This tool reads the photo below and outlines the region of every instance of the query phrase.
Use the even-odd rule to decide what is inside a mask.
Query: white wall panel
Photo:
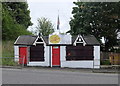
[[[65,61],[64,63],[63,61],[61,67],[65,67],[76,68],[93,68],[93,61]]]
[[[49,46],[45,46],[44,44],[45,49],[44,47],[44,53],[45,51],[44,56],[45,58],[44,59],[45,61],[38,62],[37,60],[37,62],[33,61],[34,62],[30,62],[26,65],[31,66],[50,66],[50,57],[49,53],[50,55],[49,50]]]
[[[15,59],[13,60],[18,61],[19,61],[19,46],[14,46],[14,57]]]
[[[100,46],[94,46],[94,68],[100,68]]]

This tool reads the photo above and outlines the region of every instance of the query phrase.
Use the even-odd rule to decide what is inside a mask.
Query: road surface
[[[95,73],[80,71],[82,72],[74,71],[62,71],[62,68],[61,70],[47,69],[9,69],[3,68],[2,73],[2,83],[5,84],[118,84],[118,74],[113,74],[99,73]]]

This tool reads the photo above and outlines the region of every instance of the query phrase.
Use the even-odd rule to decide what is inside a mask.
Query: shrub
[[[110,65],[110,63],[111,65],[110,60],[103,60],[102,62],[101,60],[101,65]]]

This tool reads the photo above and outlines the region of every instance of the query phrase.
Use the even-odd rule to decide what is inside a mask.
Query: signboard
[[[49,44],[72,44],[71,35],[68,35],[64,34],[66,35],[62,34],[50,34],[49,37]]]
[[[55,34],[56,35],[51,35],[49,39],[50,42],[54,44],[55,42],[55,44],[60,42],[60,37],[59,36]]]

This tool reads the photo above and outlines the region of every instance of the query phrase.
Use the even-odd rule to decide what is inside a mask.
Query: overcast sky
[[[72,17],[71,11],[72,13],[72,7],[74,6],[73,1],[78,1],[76,0],[33,0],[35,1],[31,0],[27,0],[30,11],[31,20],[33,24],[33,26],[29,27],[29,29],[30,31],[32,27],[34,29],[37,24],[37,19],[43,17],[47,18],[51,21],[52,21],[53,24],[56,30],[57,26],[57,24],[58,10],[59,10],[60,27],[60,29],[61,32],[65,32],[69,30],[70,30],[69,21],[70,21],[70,17]]]

